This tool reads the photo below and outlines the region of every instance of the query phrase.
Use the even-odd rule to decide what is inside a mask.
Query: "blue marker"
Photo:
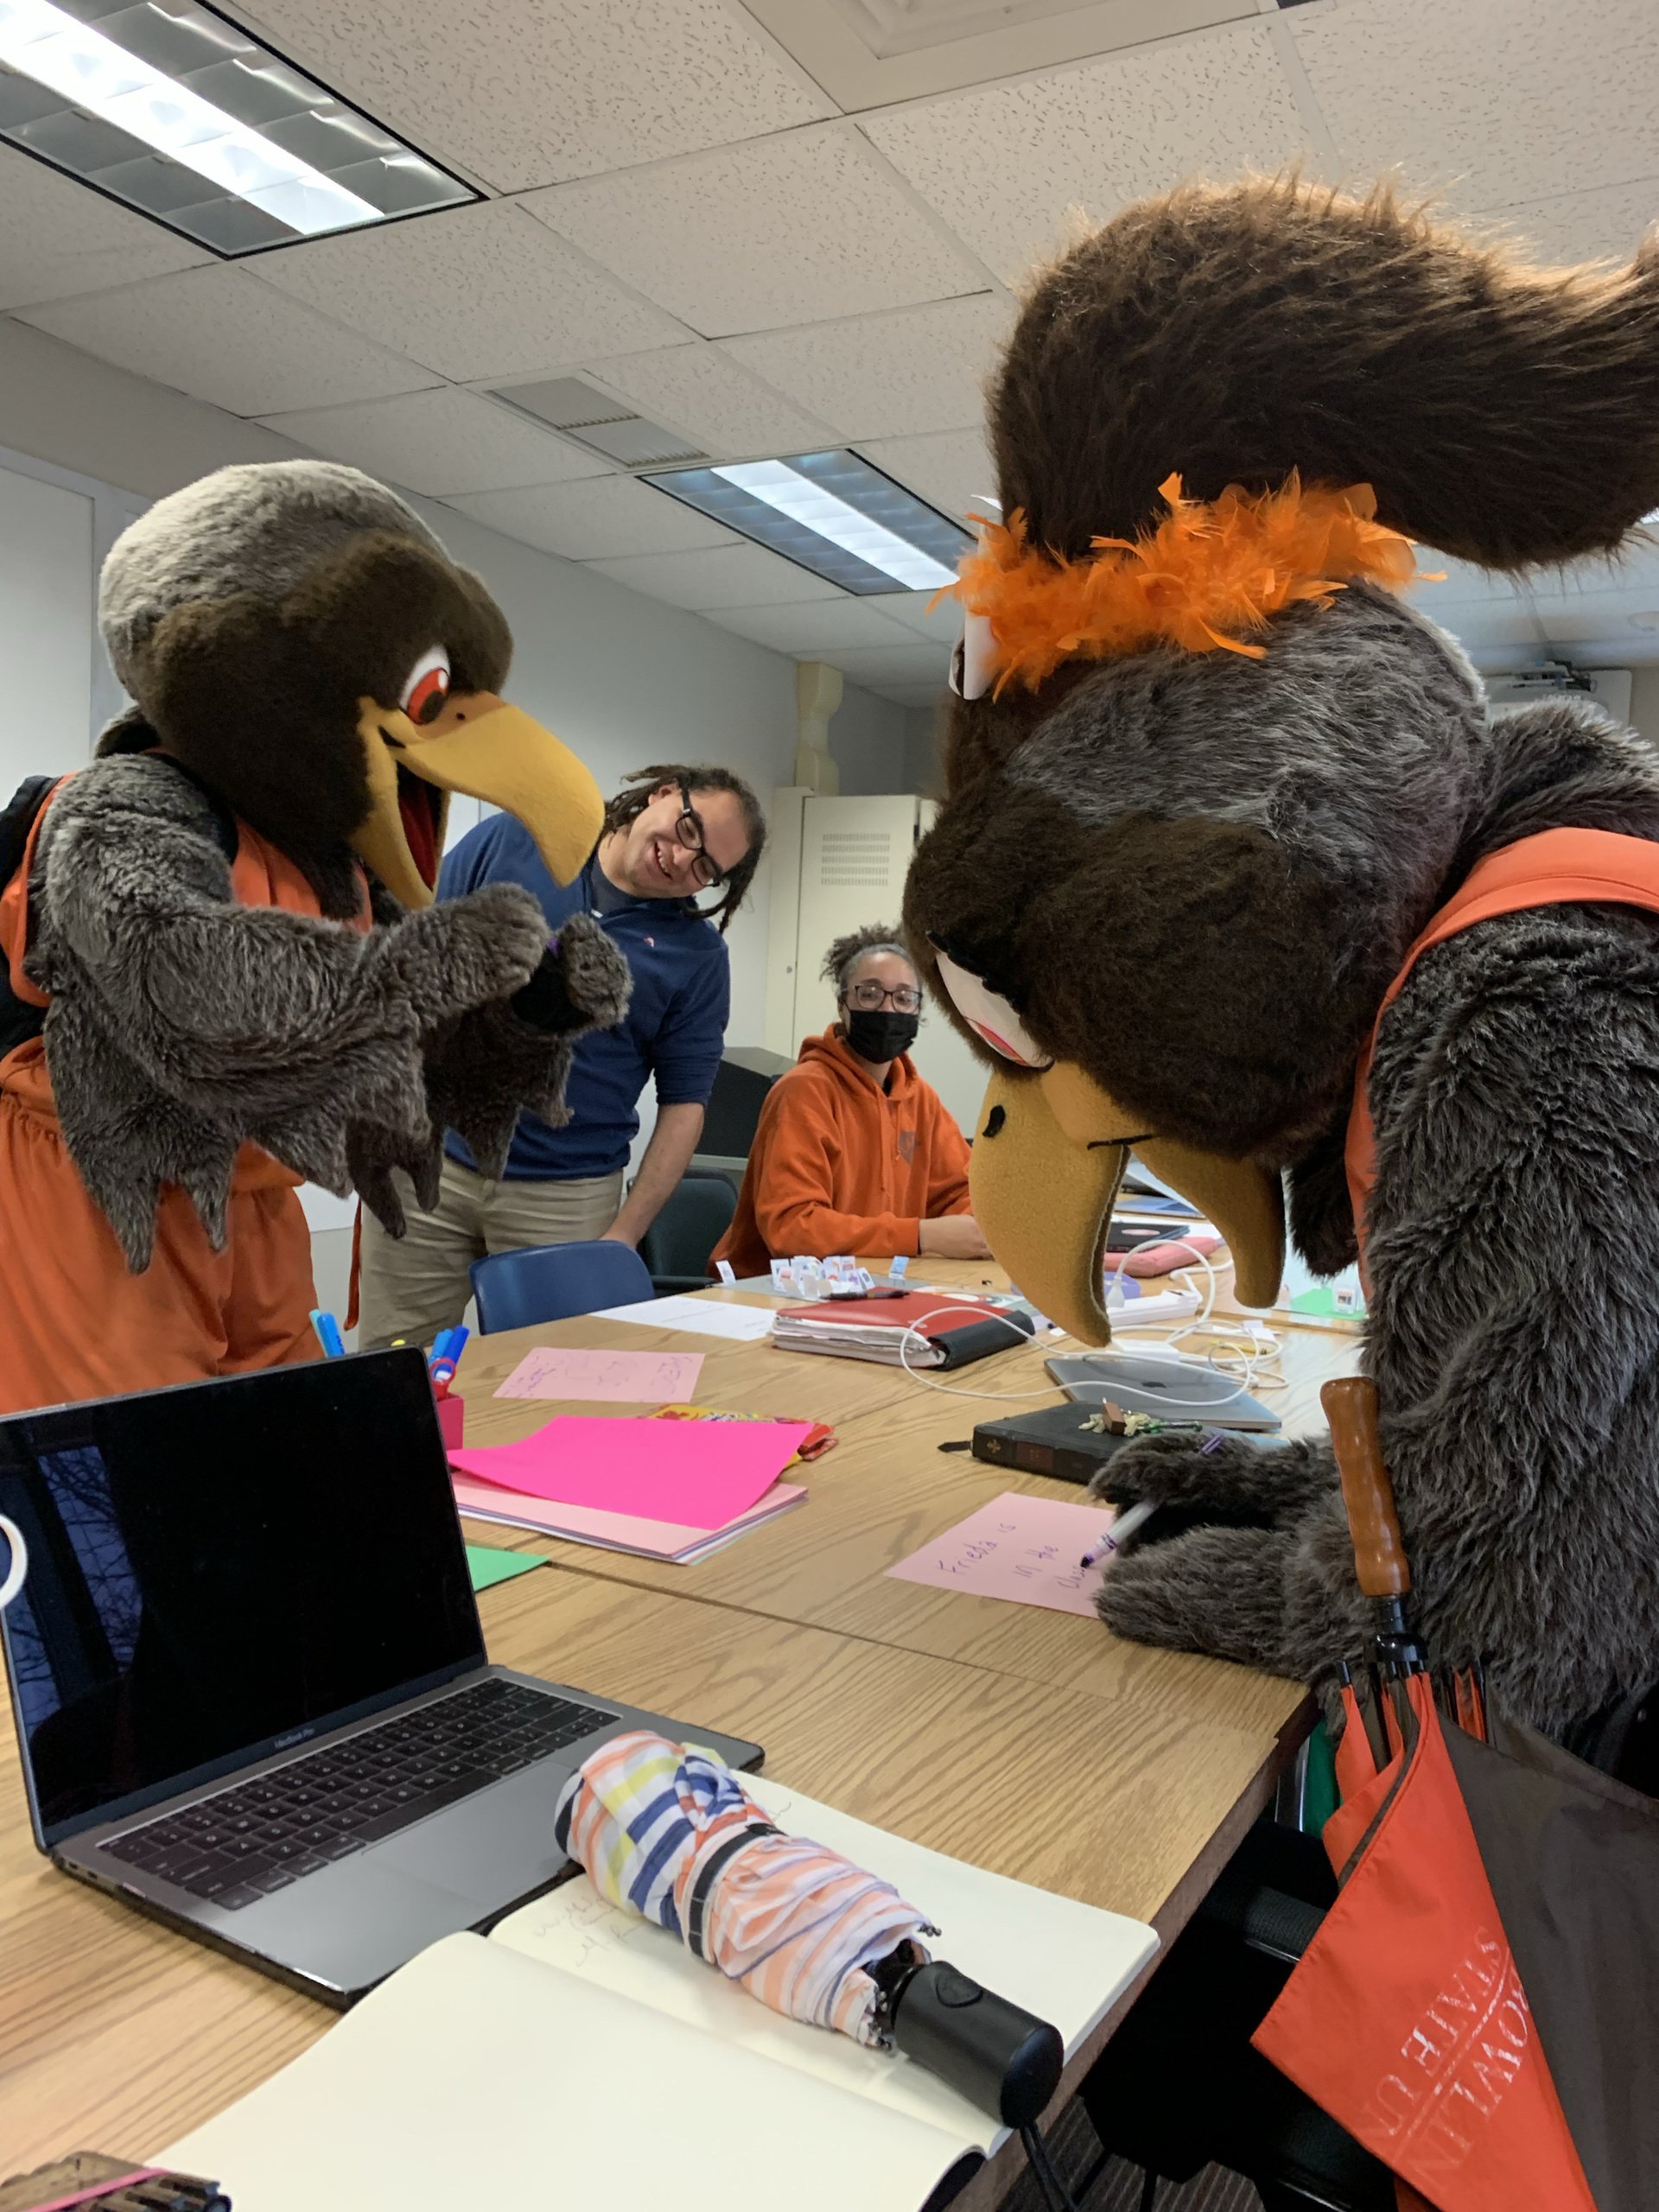
[[[345,1357],[345,1346],[338,1324],[334,1314],[320,1309],[313,1309],[309,1317],[325,1357],[335,1358]]]

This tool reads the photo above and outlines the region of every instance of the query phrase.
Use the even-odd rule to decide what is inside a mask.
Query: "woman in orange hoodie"
[[[762,1108],[735,1217],[713,1257],[728,1261],[740,1276],[765,1274],[772,1257],[918,1255],[981,1259],[989,1253],[969,1207],[967,1142],[936,1092],[907,1057],[919,1025],[921,995],[915,970],[892,929],[872,925],[838,940],[830,947],[822,973],[836,988],[840,1019],[821,1035],[804,1040],[798,1064],[774,1084]]]

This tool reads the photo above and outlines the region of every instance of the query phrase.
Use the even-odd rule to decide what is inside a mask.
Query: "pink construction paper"
[[[1004,1493],[887,1572],[898,1580],[1091,1616],[1105,1561],[1085,1570],[1079,1565],[1084,1554],[1097,1548],[1114,1519],[1110,1507],[1079,1505],[1014,1492]]]
[[[471,1478],[563,1503],[702,1529],[721,1528],[757,1503],[790,1460],[810,1426],[804,1423],[677,1421],[649,1417],[559,1415],[519,1443],[450,1451],[451,1467]]]
[[[680,1523],[669,1523],[578,1506],[564,1506],[457,1477],[453,1486],[460,1511],[488,1520],[508,1516],[510,1525],[530,1527],[565,1540],[622,1549],[671,1561],[708,1539],[709,1531]],[[728,1526],[739,1530],[753,1520],[770,1518],[806,1497],[804,1487],[779,1481],[765,1494],[759,1503]]]
[[[705,1355],[699,1353],[539,1347],[531,1350],[494,1394],[498,1398],[568,1400],[646,1404],[689,1402],[693,1395]]]

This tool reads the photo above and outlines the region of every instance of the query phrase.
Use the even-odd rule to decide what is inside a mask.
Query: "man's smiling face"
[[[707,887],[700,876],[698,853],[681,840],[677,827],[685,804],[678,785],[660,785],[645,808],[624,830],[620,873],[632,894],[639,898],[690,898]],[[748,849],[749,840],[740,799],[731,791],[692,789],[691,804],[702,829],[704,854],[722,877],[741,862]]]

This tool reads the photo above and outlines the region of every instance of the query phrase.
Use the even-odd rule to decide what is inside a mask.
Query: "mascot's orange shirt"
[[[969,1211],[969,1147],[955,1122],[906,1054],[893,1061],[885,1091],[833,1027],[804,1043],[798,1062],[773,1085],[763,1103],[735,1217],[712,1257],[728,1261],[740,1276],[765,1274],[772,1256],[917,1254],[920,1219]]]
[[[315,1357],[317,1349],[309,1322],[313,1293],[308,1229],[296,1192],[301,1178],[255,1145],[244,1146],[235,1166],[224,1251],[213,1252],[191,1199],[176,1185],[165,1185],[157,1209],[154,1258],[142,1274],[132,1274],[108,1221],[86,1191],[60,1135],[42,1039],[20,1044],[0,1062],[0,1414],[244,1371]],[[319,899],[296,864],[240,821],[231,885],[236,903],[320,916]],[[41,1007],[48,1001],[22,974],[28,923],[28,889],[44,805],[33,827],[22,865],[0,895],[0,950],[17,997]],[[365,883],[356,928],[371,926]]]

